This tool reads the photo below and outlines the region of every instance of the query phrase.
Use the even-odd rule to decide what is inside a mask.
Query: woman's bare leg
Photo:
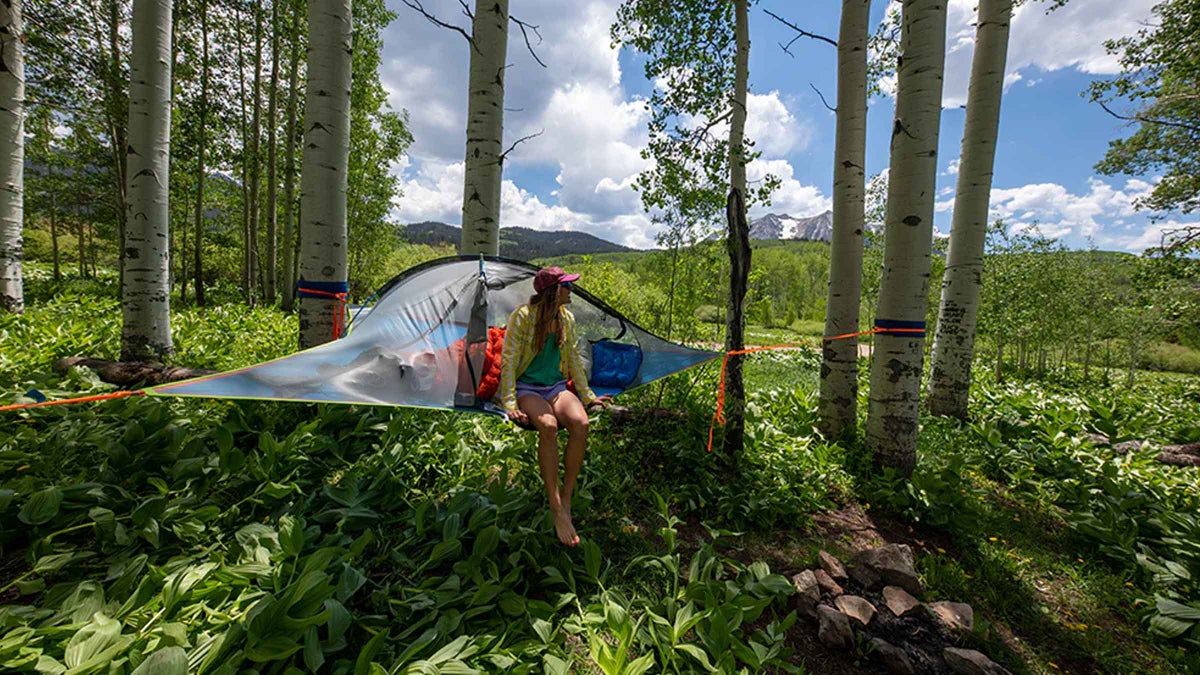
[[[568,430],[568,437],[565,462],[565,473],[561,493],[561,501],[566,512],[570,515],[572,496],[581,467],[587,444],[589,420],[583,405],[575,394],[568,390],[558,395],[551,404],[560,427]]]
[[[548,402],[536,395],[525,395],[518,399],[518,407],[528,415],[531,423],[538,430],[538,462],[550,508],[553,516],[556,533],[562,543],[568,546],[575,546],[579,540],[571,521],[569,509],[564,508],[560,493],[558,477],[559,460],[557,442],[558,423],[554,411]]]

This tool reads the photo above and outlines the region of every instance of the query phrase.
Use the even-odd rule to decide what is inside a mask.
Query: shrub
[[[1146,348],[1142,356],[1140,367],[1151,370],[1200,374],[1200,351],[1195,350],[1179,344],[1163,343],[1155,343]]]

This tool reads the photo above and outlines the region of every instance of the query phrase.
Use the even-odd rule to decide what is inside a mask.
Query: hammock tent
[[[401,273],[379,289],[376,303],[357,312],[342,338],[301,352],[247,368],[145,389],[149,395],[253,399],[424,407],[501,414],[503,410],[489,399],[488,383],[495,384],[503,326],[511,313],[533,294],[533,278],[538,268],[527,263],[496,257],[458,256],[431,261]],[[570,305],[591,385],[597,395],[615,395],[713,359],[719,353],[693,349],[664,340],[643,329],[583,289],[575,287]]]

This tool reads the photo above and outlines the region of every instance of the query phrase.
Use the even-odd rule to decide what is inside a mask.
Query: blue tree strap
[[[926,321],[913,321],[882,319],[875,319],[875,332],[881,334],[919,338],[925,337],[926,325]]]
[[[298,297],[315,298],[327,298],[341,294],[347,294],[349,289],[348,281],[311,281],[302,279],[297,282],[296,291]]]

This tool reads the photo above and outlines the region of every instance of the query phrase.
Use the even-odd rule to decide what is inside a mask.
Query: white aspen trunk
[[[194,241],[194,281],[196,304],[201,307],[205,305],[203,277],[204,190],[206,173],[205,157],[207,138],[207,121],[209,64],[208,25],[207,19],[208,9],[208,0],[201,0],[200,13],[202,40],[201,87],[199,118],[199,132]]]
[[[838,82],[833,197],[833,221],[825,335],[832,336],[858,332],[862,280],[863,234],[865,223],[865,165],[867,88],[867,41],[869,26],[869,0],[843,0],[838,46]],[[831,439],[854,437],[857,421],[857,379],[858,338],[831,340],[823,345],[823,365],[820,372],[819,421],[822,434]]]
[[[931,359],[931,377],[927,394],[929,409],[933,414],[967,418],[975,335],[982,282],[983,256],[987,229],[989,202],[998,132],[1013,0],[979,0],[977,35],[969,89],[949,249],[943,281],[940,306]]]
[[[928,303],[931,246],[945,50],[946,6],[944,0],[903,0],[902,31],[895,118],[893,127],[885,227],[884,265],[875,322],[880,326],[923,327]],[[923,333],[881,333],[875,336],[875,352],[872,366],[867,431],[867,440],[877,462],[910,473],[915,465],[919,423],[919,400],[924,351]]]
[[[276,299],[277,263],[277,138],[278,84],[280,52],[278,7],[280,0],[272,0],[272,30],[271,53],[272,63],[269,83],[269,98],[267,118],[268,133],[266,239],[266,256],[264,288],[266,304],[273,305]]]
[[[0,0],[0,309],[13,313],[21,313],[24,309],[22,264],[23,260],[23,194],[25,93],[22,0]]]
[[[261,205],[262,162],[261,151],[262,113],[261,96],[262,92],[263,24],[262,0],[254,0],[254,77],[252,89],[252,110],[250,163],[251,161],[249,227],[248,231],[249,275],[252,291],[249,295],[251,304],[257,304],[262,286],[262,271],[260,261],[259,241]]]
[[[285,169],[285,197],[284,212],[282,278],[282,308],[288,312],[293,311],[295,299],[295,254],[296,250],[295,229],[295,172],[299,66],[300,54],[299,46],[301,41],[299,27],[302,20],[299,3],[293,3],[292,29],[291,34],[292,43],[290,56],[289,93],[287,113]]]
[[[309,38],[301,184],[301,220],[300,281],[343,285],[347,280],[347,193],[352,50],[351,33],[351,0],[308,0]],[[325,297],[301,297],[299,302],[300,346],[307,349],[333,339],[334,316],[342,308],[337,300]]]
[[[499,251],[499,233],[502,168],[503,109],[508,23],[508,0],[476,0],[470,61],[466,151],[464,170],[464,185],[460,253],[497,255]]]
[[[745,200],[746,194],[746,149],[744,145],[744,132],[747,114],[748,58],[750,46],[748,24],[748,0],[735,0],[735,71],[729,139],[730,189],[727,205],[728,238],[727,244],[730,261],[730,294],[728,300],[726,322],[726,352],[744,349],[744,301],[747,289],[751,255]],[[739,455],[744,447],[744,408],[743,355],[729,357],[726,375],[727,425],[725,430],[724,449],[728,454]]]
[[[130,97],[127,158],[129,216],[127,220],[124,245],[122,361],[144,361],[158,359],[171,353],[169,265],[169,161],[171,110],[172,9],[170,0],[134,0],[133,10]]]

